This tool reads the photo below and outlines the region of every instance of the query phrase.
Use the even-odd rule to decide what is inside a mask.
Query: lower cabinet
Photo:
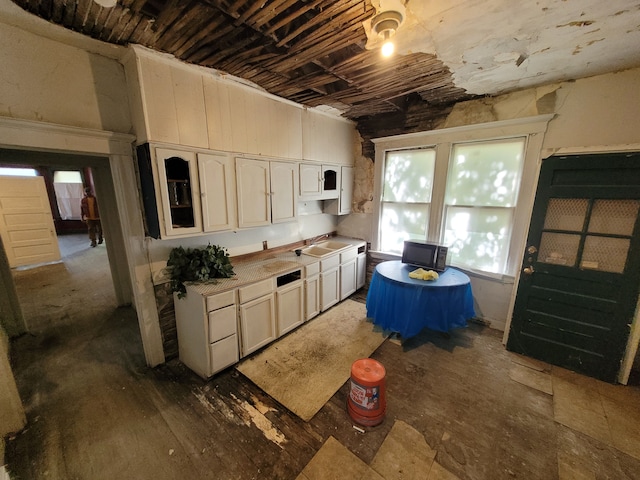
[[[187,285],[187,296],[180,299],[174,294],[179,354],[179,358],[186,366],[205,379],[236,363],[242,358],[263,347],[346,298],[363,284],[366,271],[366,259],[363,247],[354,247],[284,273],[250,284],[209,295],[206,285]]]
[[[356,291],[356,280],[357,266],[356,262],[357,256],[357,247],[352,247],[340,253],[340,299],[341,301],[345,299]]]
[[[275,301],[275,296],[273,290],[273,279],[268,279],[248,286],[239,288],[239,316],[242,344],[242,355],[245,356],[277,339]]]
[[[204,296],[195,291],[190,291],[189,286],[186,298],[178,299],[174,293],[174,302],[176,314],[176,326],[178,339],[179,355],[181,362],[202,377],[207,378],[219,371],[239,361],[238,335],[237,331],[236,290],[230,291],[208,296]]]
[[[292,330],[300,325],[304,322],[304,297],[303,292],[304,288],[304,284],[302,280],[297,280],[279,288],[276,292],[277,324],[277,335],[280,336]]]
[[[323,311],[338,303],[339,299],[339,268],[336,267],[320,274],[320,291],[321,301],[320,310]]]
[[[305,267],[305,321],[312,319],[320,313],[320,274],[319,276],[320,263],[316,262]]]
[[[359,252],[356,261],[356,289],[359,289],[365,286],[366,280],[367,267],[366,262],[366,253],[364,253],[364,247],[360,247],[362,248],[362,253]]]

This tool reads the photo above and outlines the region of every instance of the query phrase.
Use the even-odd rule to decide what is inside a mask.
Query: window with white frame
[[[496,141],[452,145],[444,204],[444,225],[441,242],[449,247],[451,258],[455,258],[455,263],[477,270],[493,273],[503,273],[506,267],[515,208],[520,184],[526,139],[522,137]]]
[[[491,275],[513,275],[520,262],[532,206],[543,134],[551,116],[539,116],[530,118],[391,137],[376,140],[376,166],[378,213],[372,245],[373,250],[392,255],[400,255],[406,239],[428,240],[449,246],[449,264],[462,268]],[[523,186],[528,193],[523,197],[520,193]]]
[[[404,240],[425,239],[427,235],[428,222],[434,176],[435,156],[435,149],[423,149],[388,152],[385,159],[383,188],[381,200],[381,217],[380,242],[382,251],[401,254]]]

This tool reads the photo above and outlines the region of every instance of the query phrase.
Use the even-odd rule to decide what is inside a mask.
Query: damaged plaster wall
[[[640,69],[633,69],[622,72],[602,75],[570,82],[563,82],[502,95],[458,103],[434,130],[504,120],[509,120],[543,114],[555,114],[555,118],[550,121],[540,157],[545,158],[556,152],[594,152],[610,150],[640,150],[640,132],[636,113],[640,111]],[[373,159],[361,156],[356,158],[356,170],[353,203],[354,213],[339,220],[339,233],[372,241],[373,200],[371,196],[374,182]],[[505,328],[510,301],[514,290],[513,278],[499,281],[473,277],[472,282],[479,315],[490,322],[492,327],[501,330]]]

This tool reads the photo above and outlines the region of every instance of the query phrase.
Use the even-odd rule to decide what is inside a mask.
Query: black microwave
[[[413,241],[404,241],[404,245],[402,259],[402,263],[416,266],[440,272],[444,271],[448,252],[448,247],[436,244],[411,240]]]

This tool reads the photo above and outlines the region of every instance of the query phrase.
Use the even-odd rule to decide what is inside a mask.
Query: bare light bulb
[[[390,40],[386,40],[382,46],[381,51],[382,56],[385,57],[389,57],[394,54],[395,47],[392,41]]]

